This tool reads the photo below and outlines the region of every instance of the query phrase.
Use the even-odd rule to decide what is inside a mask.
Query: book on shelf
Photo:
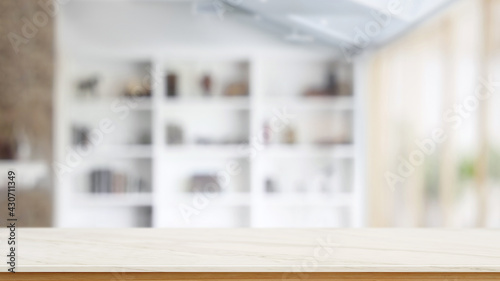
[[[115,172],[109,169],[99,169],[93,170],[90,174],[90,193],[113,193],[118,194],[125,193],[129,193],[146,192],[150,190],[143,178],[129,175],[123,173]]]

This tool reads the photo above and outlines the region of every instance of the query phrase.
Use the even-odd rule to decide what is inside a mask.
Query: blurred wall
[[[49,165],[52,161],[52,110],[54,59],[54,15],[50,9],[52,0],[6,0],[0,2],[0,68],[0,142],[4,144],[13,144],[15,151],[10,163],[25,161],[41,160]],[[51,183],[49,178],[40,185],[27,189],[18,183],[18,208],[21,226],[46,226],[51,224]],[[25,146],[22,155],[18,152],[21,144]],[[5,200],[3,193],[0,200]]]

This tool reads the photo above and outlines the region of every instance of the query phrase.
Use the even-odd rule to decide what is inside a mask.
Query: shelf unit
[[[355,181],[359,145],[353,131],[349,132],[350,142],[320,143],[313,141],[309,130],[315,130],[319,137],[331,138],[339,124],[354,130],[358,108],[355,96],[303,97],[304,90],[321,85],[327,70],[333,65],[331,58],[319,59],[289,59],[283,61],[243,55],[238,57],[204,58],[197,56],[183,60],[173,57],[158,56],[153,58],[111,61],[95,59],[103,77],[112,71],[114,81],[103,84],[117,84],[125,82],[114,70],[122,67],[139,78],[143,75],[151,75],[151,97],[141,100],[127,110],[127,116],[121,120],[122,112],[113,111],[113,103],[127,104],[127,98],[121,97],[116,89],[106,91],[97,98],[75,99],[74,80],[98,69],[76,59],[66,63],[61,69],[57,106],[60,115],[57,138],[60,148],[55,158],[62,162],[73,147],[70,138],[72,126],[82,123],[95,128],[103,118],[110,118],[117,127],[115,132],[105,135],[105,140],[64,178],[58,181],[58,226],[85,227],[99,226],[118,227],[148,226],[155,227],[340,227],[358,226],[362,198],[361,185]],[[125,172],[139,170],[148,182],[150,192],[115,194],[89,194],[81,184],[93,168],[113,167],[114,163]],[[292,144],[283,144],[277,132],[263,142],[265,126],[282,107],[292,112],[298,120],[294,127],[296,141]],[[194,175],[214,175],[223,192],[188,192],[189,183]],[[232,81],[248,82],[248,96],[223,96],[224,86]],[[168,144],[167,127],[170,123],[183,128],[183,144]],[[178,73],[177,97],[166,97],[168,73]],[[309,190],[308,183],[332,181],[343,187],[332,190]],[[209,96],[201,95],[200,77],[209,72],[213,79]],[[129,141],[139,129],[150,134],[151,144],[140,144]],[[275,190],[267,191],[270,176],[283,177],[274,183]],[[337,179],[324,179],[324,173],[337,175]],[[96,213],[107,213],[101,217],[96,217]],[[298,188],[293,181],[302,182]],[[333,123],[321,120],[340,120]],[[147,226],[141,220],[150,222]]]
[[[75,193],[73,198],[74,204],[81,206],[90,207],[152,207],[152,193],[140,193],[134,192],[136,193],[112,194],[97,194],[79,193]]]

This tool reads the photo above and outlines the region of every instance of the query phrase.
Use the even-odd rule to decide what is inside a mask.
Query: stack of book
[[[100,169],[94,170],[90,173],[90,193],[125,193],[144,192],[148,192],[149,190],[144,179],[143,178],[130,176],[122,173],[114,172],[108,169]]]

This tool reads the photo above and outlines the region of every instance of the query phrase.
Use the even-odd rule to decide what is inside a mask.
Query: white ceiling
[[[68,50],[102,51],[130,53],[134,50],[142,54],[178,49],[195,48],[225,50],[238,49],[255,51],[259,49],[306,49],[313,53],[322,51],[342,56],[345,46],[351,51],[357,50],[349,55],[360,53],[367,48],[382,45],[411,29],[457,0],[108,0],[72,0],[62,7],[59,19],[59,31],[61,44],[69,45]],[[402,9],[399,14],[391,14],[391,3],[399,3]],[[383,20],[377,19],[377,15],[382,15]]]
[[[455,0],[223,0],[231,9],[253,17],[254,24],[260,25],[281,33],[283,37],[293,41],[314,42],[320,42],[337,45],[341,44],[358,46],[360,42],[359,38],[366,36],[370,46],[383,44],[396,37],[452,3]],[[384,13],[383,19],[379,25],[380,31],[374,25],[377,19],[375,14]],[[389,6],[399,4],[402,10],[396,14],[392,14]],[[214,0],[207,2],[214,5],[222,1]]]

